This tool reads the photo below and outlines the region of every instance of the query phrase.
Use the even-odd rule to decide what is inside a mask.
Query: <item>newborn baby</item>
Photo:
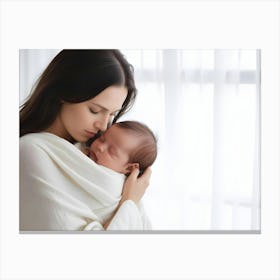
[[[139,175],[143,173],[145,169],[153,164],[157,155],[157,141],[152,131],[145,125],[139,122],[133,121],[122,121],[114,124],[109,128],[87,148],[83,150],[88,156],[98,164],[102,165],[115,171],[127,175],[135,168],[138,168],[140,172]]]

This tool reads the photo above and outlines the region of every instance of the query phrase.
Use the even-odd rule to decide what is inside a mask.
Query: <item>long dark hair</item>
[[[47,128],[53,123],[61,109],[62,101],[73,103],[83,102],[93,98],[109,86],[124,86],[128,89],[128,94],[118,115],[114,118],[113,123],[117,121],[122,115],[130,109],[133,104],[136,97],[136,89],[134,80],[133,67],[127,61],[119,50],[110,50],[62,50],[50,63],[38,80],[30,97],[20,108],[20,136],[34,132],[40,132]]]

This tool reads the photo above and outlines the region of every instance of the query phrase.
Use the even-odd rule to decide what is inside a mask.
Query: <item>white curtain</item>
[[[152,168],[153,172],[151,182],[143,201],[155,230],[260,230],[260,50],[121,50],[135,69],[135,75],[138,92],[137,100],[132,110],[121,119],[139,120],[149,125],[158,137],[159,151],[158,158]],[[20,54],[21,94],[21,102],[34,79],[58,50],[22,50]],[[29,75],[29,70],[36,72]],[[43,61],[37,57],[43,57]]]
[[[60,50],[56,49],[50,49],[46,50],[40,49],[23,49],[19,51],[20,71],[20,75],[19,79],[20,83],[20,103],[21,105],[30,93],[33,86],[42,73],[49,63],[55,56]]]
[[[151,184],[145,197],[145,203],[152,220],[155,229],[196,230],[260,230],[260,130],[260,51],[254,50],[123,50],[128,59],[134,66],[139,93],[136,105],[123,119],[139,119],[146,123],[156,132],[159,142],[159,156],[153,168]]]

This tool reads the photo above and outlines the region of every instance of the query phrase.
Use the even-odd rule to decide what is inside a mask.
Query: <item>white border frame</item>
[[[0,7],[1,15],[1,82],[0,116],[1,126],[1,175],[0,211],[1,245],[1,279],[179,279],[280,279],[279,265],[280,213],[279,204],[279,126],[279,39],[280,29],[279,22],[280,6],[278,1],[263,0],[231,1],[103,1],[13,1],[2,1]],[[133,234],[113,235],[91,234],[68,235],[60,234],[20,235],[18,231],[18,76],[19,72],[18,50],[22,48],[63,48],[61,47],[82,48],[194,48],[249,48],[262,50],[262,151],[261,155],[262,219],[262,233],[258,235],[244,234],[219,234],[141,235]]]

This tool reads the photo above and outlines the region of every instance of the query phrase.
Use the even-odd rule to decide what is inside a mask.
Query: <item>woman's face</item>
[[[110,86],[95,97],[84,102],[78,103],[63,103],[62,108],[57,120],[61,125],[61,135],[60,136],[68,140],[74,139],[79,142],[84,142],[95,135],[99,131],[105,131],[108,124],[121,109],[127,95],[127,89],[123,86]]]

